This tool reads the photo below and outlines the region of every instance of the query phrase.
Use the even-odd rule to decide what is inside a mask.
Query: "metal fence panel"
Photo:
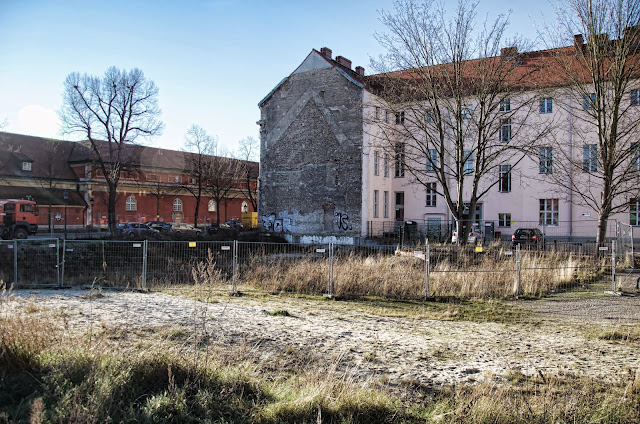
[[[5,264],[9,259],[13,263],[12,278],[4,281],[13,282],[18,285],[59,286],[59,276],[58,272],[59,258],[59,239],[30,239],[28,240],[20,240],[4,241],[2,244],[2,263],[3,273],[5,276]]]

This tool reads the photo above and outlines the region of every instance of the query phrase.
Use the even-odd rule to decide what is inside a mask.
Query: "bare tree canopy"
[[[194,224],[197,227],[201,200],[206,185],[212,158],[210,156],[211,152],[215,150],[217,143],[216,139],[211,136],[200,126],[193,124],[189,129],[185,137],[184,150],[189,153],[187,157],[187,171],[190,178],[183,186],[195,199]]]
[[[550,44],[572,37],[575,46],[558,50],[555,56],[559,77],[563,82],[562,100],[560,104],[572,117],[571,140],[556,140],[564,156],[558,163],[558,172],[554,173],[556,182],[570,193],[570,201],[593,209],[598,215],[597,243],[602,244],[605,240],[608,221],[612,214],[629,209],[629,203],[640,198],[639,184],[640,154],[637,132],[640,121],[640,84],[638,80],[640,73],[640,0],[568,0],[558,4],[558,31],[548,31]]]
[[[535,66],[522,66],[523,40],[505,40],[508,18],[500,14],[494,21],[477,24],[476,4],[465,0],[458,1],[454,16],[448,16],[443,5],[431,0],[401,0],[395,3],[394,13],[381,12],[381,19],[387,29],[386,33],[377,35],[378,40],[388,53],[372,64],[380,74],[369,78],[370,88],[375,95],[368,106],[372,145],[394,159],[396,176],[404,176],[405,172],[417,183],[443,196],[455,221],[468,220],[480,199],[497,183],[500,166],[506,164],[514,169],[534,144],[549,131],[548,126],[532,126],[527,119],[537,104],[537,95],[532,90],[538,70]]]
[[[242,181],[241,190],[243,194],[250,202],[254,211],[257,211],[257,200],[255,183],[258,179],[259,167],[254,161],[259,160],[259,142],[252,137],[247,137],[239,142],[239,148],[238,157],[242,162],[239,163],[239,176]]]
[[[128,71],[110,67],[101,78],[75,72],[68,75],[64,83],[64,97],[60,115],[63,125],[63,132],[70,134],[77,134],[89,141],[94,158],[103,174],[109,190],[108,205],[109,230],[114,231],[116,223],[115,211],[117,188],[123,170],[127,164],[127,145],[139,142],[139,138],[146,138],[161,134],[163,127],[160,117],[161,111],[158,105],[158,89],[152,80],[147,80],[142,71],[138,69]]]

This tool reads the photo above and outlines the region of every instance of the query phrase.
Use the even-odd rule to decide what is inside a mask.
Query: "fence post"
[[[13,284],[16,285],[18,284],[18,240],[14,238],[13,242],[14,254],[14,280]]]
[[[334,245],[333,243],[329,243],[329,263],[328,284],[328,297],[331,298],[333,297],[333,272],[334,250]]]
[[[232,275],[232,293],[233,295],[237,295],[237,267],[238,245],[238,240],[234,240],[233,245],[233,252]]]
[[[148,255],[148,240],[145,239],[143,242],[143,254],[142,275],[142,289],[145,290],[147,289],[147,279],[148,259],[147,261]]]
[[[57,254],[56,266],[57,270],[58,280],[58,284],[59,288],[62,288],[64,283],[64,271],[66,255],[66,239],[63,239],[62,248],[63,246],[62,261],[60,261],[59,254],[59,239],[56,238]]]
[[[430,245],[427,245],[425,251],[425,302],[430,296]]]
[[[612,289],[613,293],[616,293],[616,242],[614,239],[612,242],[612,268],[611,272],[612,284]]]
[[[516,271],[514,289],[514,295],[518,297],[521,293],[521,257],[520,244],[516,244]]]

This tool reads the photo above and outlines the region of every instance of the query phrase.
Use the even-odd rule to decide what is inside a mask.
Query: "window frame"
[[[635,226],[640,226],[640,198],[631,198],[629,202],[629,221],[630,225]],[[635,219],[634,217],[635,214]]]
[[[433,173],[435,173],[437,168],[438,168],[438,163],[439,157],[437,149],[429,149],[426,161],[426,172]]]
[[[501,118],[500,121],[499,138],[501,142],[506,143],[512,140],[512,125],[511,118]]]
[[[373,171],[374,176],[379,176],[379,151],[377,150],[374,151],[373,168],[374,168]]]
[[[397,142],[394,147],[395,147],[394,168],[394,178],[405,178],[405,144],[401,142]]]
[[[559,198],[551,198],[549,199],[539,199],[539,224],[546,226],[559,226]]]
[[[131,196],[128,196],[125,202],[125,211],[129,212],[136,211],[137,211],[137,202],[134,196],[130,195]]]
[[[425,184],[426,192],[425,207],[436,207],[437,205],[437,183],[435,182],[430,182]]]
[[[395,113],[395,124],[397,125],[404,124],[405,120],[405,113],[404,111],[400,111]]]
[[[208,212],[215,212],[217,211],[216,202],[214,199],[210,199],[208,202],[207,207]]]
[[[373,218],[379,218],[378,204],[379,202],[379,190],[374,190],[373,193]]]
[[[173,202],[173,212],[183,212],[183,203],[181,199],[179,198],[175,198]]]
[[[539,113],[542,114],[548,114],[553,112],[553,98],[551,97],[548,97],[540,99],[539,104]]]
[[[385,177],[389,177],[389,155],[388,153],[384,153],[383,158],[383,176]]]
[[[503,193],[507,193],[511,192],[512,184],[511,172],[512,168],[510,164],[503,164],[499,166],[499,175],[498,188],[499,192]],[[506,183],[506,188],[505,186]]]
[[[32,172],[33,168],[33,162],[29,161],[23,161],[22,164],[22,171],[28,172]]]
[[[593,110],[597,99],[596,94],[597,93],[588,93],[590,94],[585,94],[583,100],[583,110],[588,111]]]
[[[502,212],[504,213],[498,213],[498,227],[505,228],[511,228],[511,213]]]
[[[463,166],[463,174],[464,176],[473,175],[474,171],[474,158],[473,151],[464,151],[463,154],[464,165]]]
[[[640,90],[636,89],[630,91],[630,105],[633,106],[640,106]]]
[[[598,172],[598,144],[584,144],[583,147],[583,172]]]
[[[501,100],[499,104],[499,110],[501,113],[510,112],[511,110],[510,98],[505,98]]]
[[[539,174],[543,174],[547,175],[553,173],[553,147],[548,146],[544,146],[539,148]]]
[[[384,191],[383,196],[383,218],[389,218],[389,191]]]

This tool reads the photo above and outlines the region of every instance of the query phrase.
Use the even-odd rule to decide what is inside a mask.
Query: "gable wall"
[[[362,224],[361,210],[362,198],[362,102],[363,90],[333,68],[325,68],[293,73],[261,106],[261,158],[259,204],[259,217],[262,224],[269,231],[302,235],[307,234],[333,236],[359,236]]]

